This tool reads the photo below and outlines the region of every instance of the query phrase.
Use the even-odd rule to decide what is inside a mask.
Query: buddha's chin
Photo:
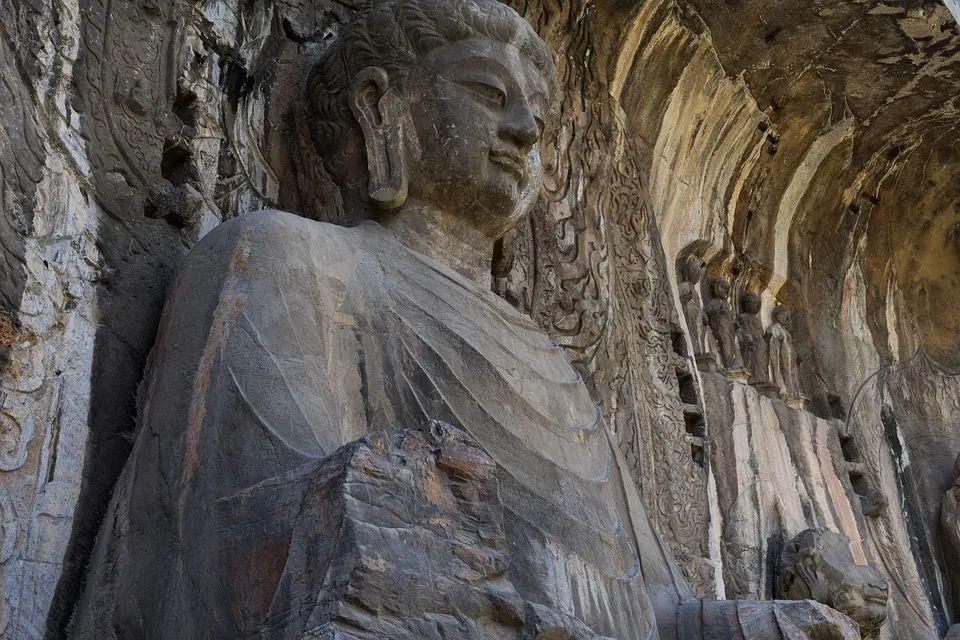
[[[877,626],[883,622],[887,615],[887,610],[886,605],[881,605],[875,602],[867,602],[863,607],[861,615],[864,622],[867,622],[875,626]]]
[[[862,598],[848,598],[834,602],[835,608],[842,611],[862,624],[877,626],[881,624],[885,619],[887,614],[886,603],[881,604],[875,600],[870,600]]]
[[[504,235],[516,226],[524,216],[524,212],[520,211],[517,207],[508,212],[485,210],[476,214],[474,219],[477,228],[481,230],[485,235],[492,239],[498,239]]]
[[[495,185],[489,185],[484,194],[484,200],[480,203],[483,210],[481,214],[485,226],[497,229],[506,226],[508,231],[524,214],[523,191],[515,181],[511,184],[502,183]]]

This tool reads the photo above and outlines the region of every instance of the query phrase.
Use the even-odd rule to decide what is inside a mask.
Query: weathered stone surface
[[[727,597],[765,599],[775,597],[777,562],[785,542],[810,527],[823,527],[843,534],[852,541],[852,552],[857,563],[865,564],[869,561],[868,551],[861,544],[863,527],[857,497],[844,468],[840,442],[835,424],[787,406],[779,400],[763,396],[751,387],[714,374],[703,375],[709,412],[711,464],[717,479],[718,510],[722,525],[721,550],[724,560],[724,575]]]
[[[218,602],[235,612],[239,634],[265,637],[416,640],[428,638],[505,638],[603,640],[570,616],[523,601],[508,576],[509,554],[494,460],[463,432],[436,422],[415,430],[374,432],[314,463],[307,463],[218,502],[216,517],[221,518],[223,542],[214,545],[223,580],[207,582],[203,600],[215,607]],[[76,637],[113,638],[95,614],[72,631]],[[188,617],[149,629],[149,637],[181,637],[185,628],[194,628]],[[219,637],[229,629],[210,620],[198,637]]]
[[[877,512],[872,520],[870,530],[885,564],[890,568],[889,578],[901,585],[893,594],[896,601],[897,590],[908,595],[911,601],[923,604],[908,610],[893,606],[902,619],[915,618],[918,636],[944,634],[955,615],[948,593],[953,565],[942,556],[946,549],[941,542],[941,510],[943,499],[953,484],[955,459],[960,445],[960,379],[922,351],[915,357],[893,366],[883,368],[864,385],[851,407],[848,431],[865,467],[862,482],[866,488],[888,497],[890,506]]]
[[[747,640],[753,638],[782,638],[786,640],[856,640],[861,637],[856,624],[845,615],[817,602],[809,601],[790,602],[786,601],[756,602],[732,601],[706,601],[681,608],[678,620],[679,637],[707,640]]]
[[[895,585],[891,614],[904,638],[940,637],[955,619],[938,544],[940,502],[950,483],[940,460],[960,452],[949,410],[954,394],[940,372],[956,370],[959,255],[955,239],[958,162],[955,143],[958,85],[956,2],[888,0],[883,3],[747,0],[734,11],[721,0],[649,0],[645,2],[513,2],[557,52],[562,106],[548,117],[544,147],[545,193],[514,244],[513,263],[495,286],[567,349],[600,405],[657,528],[700,594],[724,591],[720,520],[712,487],[723,470],[709,464],[699,374],[673,355],[682,310],[672,290],[677,258],[694,254],[733,282],[733,292],[758,291],[766,326],[775,300],[794,308],[801,383],[818,417],[851,418],[841,433],[849,474],[868,519],[861,530]],[[0,6],[3,214],[0,229],[6,268],[1,282],[0,349],[3,354],[0,448],[8,470],[0,471],[0,493],[9,499],[1,549],[14,545],[3,567],[1,624],[9,637],[38,638],[62,629],[75,600],[95,532],[133,437],[136,394],[173,266],[202,233],[237,213],[274,205],[306,212],[283,187],[289,156],[285,114],[309,67],[361,2],[208,0],[123,3],[94,0],[11,0]],[[933,365],[915,372],[908,394],[874,393],[871,375],[908,361],[922,346]]]
[[[960,567],[960,456],[959,454],[953,470],[954,483],[945,493],[941,503],[939,540],[942,546],[944,566],[948,569],[944,572],[947,580],[947,589],[950,600],[948,604],[952,607],[952,611],[960,611],[960,576],[949,568]]]

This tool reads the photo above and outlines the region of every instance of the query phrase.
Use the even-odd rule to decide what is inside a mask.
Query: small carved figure
[[[887,579],[872,567],[855,565],[847,537],[835,532],[814,528],[801,532],[785,546],[779,563],[778,597],[791,600],[814,599],[845,614],[859,624],[862,638],[874,638],[886,620],[889,591]]]
[[[693,356],[699,356],[707,352],[709,327],[707,325],[703,309],[702,300],[697,287],[702,278],[703,270],[703,264],[696,258],[690,257],[681,263],[678,269],[678,292],[687,327],[693,347]]]
[[[960,567],[960,456],[958,456],[954,469],[952,486],[945,494],[942,500],[940,528],[941,543],[946,567]],[[960,612],[960,578],[954,570],[948,576],[950,596],[953,604],[954,612]]]
[[[735,318],[729,301],[730,287],[729,281],[721,277],[712,277],[708,280],[709,298],[705,310],[713,336],[717,341],[722,364],[726,373],[744,372],[737,343]]]
[[[746,292],[740,297],[740,313],[737,320],[737,336],[742,360],[750,376],[750,383],[755,386],[765,386],[769,384],[769,351],[759,313],[761,309],[761,299],[756,293]]]
[[[798,360],[789,328],[792,316],[790,308],[779,304],[773,311],[773,322],[766,332],[767,345],[769,350],[770,376],[772,383],[776,385],[782,397],[792,406],[805,405],[805,399],[801,391],[799,381]]]

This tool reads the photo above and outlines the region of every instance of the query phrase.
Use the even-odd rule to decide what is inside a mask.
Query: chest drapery
[[[373,430],[415,427],[434,418],[466,430],[496,463],[511,552],[511,574],[524,598],[573,614],[600,632],[647,639],[655,623],[643,575],[655,572],[662,584],[672,573],[611,444],[604,424],[582,381],[561,352],[537,327],[506,304],[443,266],[406,249],[376,224],[347,229],[306,221],[287,214],[269,213],[243,217],[217,231],[188,258],[168,303],[145,388],[140,435],[111,507],[116,530],[104,536],[97,553],[113,560],[93,563],[116,573],[92,576],[101,598],[135,599],[115,609],[137,614],[130,629],[152,619],[188,630],[196,610],[228,611],[237,598],[223,559],[244,545],[245,528],[226,524],[218,514],[249,506],[252,488],[262,487],[319,460]],[[124,580],[171,584],[170,595],[148,599],[124,589]],[[255,628],[257,618],[248,610],[225,626]],[[286,525],[281,518],[267,526],[282,541]],[[186,542],[212,539],[219,554]],[[641,548],[655,561],[641,561]]]

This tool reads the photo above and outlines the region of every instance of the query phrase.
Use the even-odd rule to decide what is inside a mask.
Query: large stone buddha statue
[[[639,495],[584,384],[558,347],[532,322],[489,291],[493,243],[528,213],[539,191],[541,172],[537,143],[556,87],[551,52],[515,12],[493,0],[374,0],[341,32],[307,82],[299,133],[316,154],[297,158],[300,183],[329,217],[354,226],[330,225],[274,210],[243,215],[213,230],[187,257],[172,289],[142,389],[137,440],[102,528],[70,633],[77,638],[601,638],[774,638],[783,624],[828,626],[846,639],[849,620],[813,603],[706,603],[694,598],[648,522]],[[449,483],[416,482],[418,452],[440,429],[461,434],[463,454],[444,454]],[[435,532],[436,548],[413,547],[399,523]],[[421,518],[412,514],[419,495],[441,506]],[[476,539],[469,546],[451,516],[459,512]],[[459,568],[448,575],[439,563],[447,548]],[[425,425],[433,436],[389,436]],[[384,594],[375,606],[358,597],[375,592]],[[368,521],[349,520],[362,503]],[[412,575],[419,587],[399,588]]]

